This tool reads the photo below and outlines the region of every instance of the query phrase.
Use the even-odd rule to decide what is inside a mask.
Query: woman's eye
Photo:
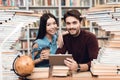
[[[47,26],[50,26],[50,24],[47,24]]]

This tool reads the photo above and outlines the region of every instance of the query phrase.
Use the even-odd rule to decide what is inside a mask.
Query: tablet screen
[[[56,54],[54,55],[49,55],[49,61],[50,65],[65,65],[64,62],[65,59],[68,58],[72,58],[72,55],[70,54]]]

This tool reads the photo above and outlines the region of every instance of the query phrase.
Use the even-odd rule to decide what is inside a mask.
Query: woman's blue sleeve
[[[33,48],[32,53],[32,57],[33,61],[35,57],[34,54],[34,53],[38,51],[38,48]]]

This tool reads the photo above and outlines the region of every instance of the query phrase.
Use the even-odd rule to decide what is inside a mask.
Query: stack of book
[[[111,47],[120,47],[120,40],[110,40],[109,42],[108,40],[108,45],[106,46]]]
[[[111,39],[114,40],[120,40],[120,31],[111,31]]]
[[[119,69],[120,71],[120,58],[119,60],[120,54],[120,36],[119,32],[120,32],[118,28],[118,30],[116,29],[115,31],[112,31],[112,28],[108,29],[111,31],[110,34],[111,32],[110,36],[111,34],[110,38],[105,46],[106,47],[102,47],[99,52],[97,59],[94,59],[91,63],[91,69],[90,69],[93,75],[96,75],[100,78],[120,78]],[[119,23],[114,22],[116,23],[110,25],[112,25],[117,24]],[[107,24],[109,24],[110,22]],[[117,30],[117,33],[116,31]]]
[[[34,68],[33,73],[29,76],[26,78],[31,79],[44,78],[48,78],[49,76],[49,67],[43,67],[45,68],[41,67],[43,68]]]
[[[85,77],[89,78],[93,77],[92,76],[91,72],[87,71],[85,72],[78,72],[80,73],[76,72],[72,72],[72,77],[75,78],[87,78]]]
[[[0,63],[1,67],[2,65],[2,69],[0,69],[0,71],[2,71],[1,77],[3,78],[1,79],[0,80],[16,80],[20,77],[16,75],[13,70],[10,69],[13,69],[13,64],[12,66],[14,59],[15,61],[15,58],[21,53],[17,53],[14,51],[5,51],[7,52],[2,52],[0,53],[1,57],[2,58],[0,58],[2,63]]]
[[[10,23],[1,24],[0,27],[1,32],[0,35],[1,36],[0,40],[1,44],[0,42],[0,48],[3,50],[9,50],[14,43],[19,39],[20,35],[21,27],[25,25],[24,24],[19,22],[14,23],[16,22],[8,22]]]
[[[69,68],[67,66],[61,65],[63,66],[55,65],[54,65],[52,69],[52,76],[68,76],[69,74]]]
[[[119,21],[120,19],[120,12],[119,12],[110,13],[114,16],[112,17]]]
[[[113,19],[111,14],[109,14],[113,11],[109,10],[102,10],[100,11],[92,11],[88,13],[87,12],[86,19],[89,20],[91,22],[91,26],[90,29],[91,29],[94,34],[95,32],[95,34],[98,38],[99,47],[101,48],[102,47],[105,45],[106,45],[107,41],[108,37],[109,38],[106,31],[111,30],[110,26],[107,25],[110,25],[112,23],[110,22],[115,22],[115,19]],[[93,29],[96,27],[99,29],[97,30]],[[97,31],[97,36],[96,34]],[[106,24],[107,26],[105,26]]]
[[[117,65],[109,64],[99,62],[98,60],[94,59],[91,63],[91,68],[90,69],[93,75],[104,76],[116,76],[118,71],[117,72],[117,68],[118,70]]]
[[[106,48],[102,48],[99,53],[97,60],[101,63],[112,64],[116,65],[120,65],[120,59],[119,61],[120,52],[120,48],[114,48],[104,47]],[[113,63],[113,61],[114,61],[114,62]]]
[[[0,32],[1,30],[0,37],[1,35],[0,42],[0,49],[3,51],[8,51],[12,49],[12,50],[14,49],[19,51],[23,53],[27,53],[26,50],[29,50],[30,45],[31,47],[32,42],[29,42],[29,33],[27,29],[29,27],[35,27],[39,26],[37,25],[39,21],[39,17],[37,16],[32,16],[33,11],[17,10],[4,10],[0,11]],[[25,13],[30,15],[29,16],[27,15],[21,15]],[[21,14],[16,14],[16,13],[20,13]],[[23,30],[23,29],[25,29],[24,33]]]
[[[120,48],[120,34],[116,34],[113,32],[112,31],[113,35],[112,33],[111,38],[108,42],[108,45],[106,46],[111,47],[116,48],[114,47],[119,48]],[[119,30],[119,32],[120,32],[120,31]]]
[[[102,48],[99,52],[97,59],[94,59],[91,63],[91,69],[90,69],[93,75],[96,75],[100,78],[108,78],[109,76],[113,78],[118,78],[119,77],[120,79],[120,74],[118,74],[120,67],[120,58],[119,60],[120,54],[120,48],[118,48],[114,47],[114,48],[109,46],[109,47]]]

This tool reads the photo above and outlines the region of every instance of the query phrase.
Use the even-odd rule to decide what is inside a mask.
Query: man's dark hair
[[[74,17],[80,21],[81,23],[82,19],[81,14],[78,10],[69,10],[71,11],[67,11],[64,15],[64,20],[66,23],[66,18],[70,16]]]

